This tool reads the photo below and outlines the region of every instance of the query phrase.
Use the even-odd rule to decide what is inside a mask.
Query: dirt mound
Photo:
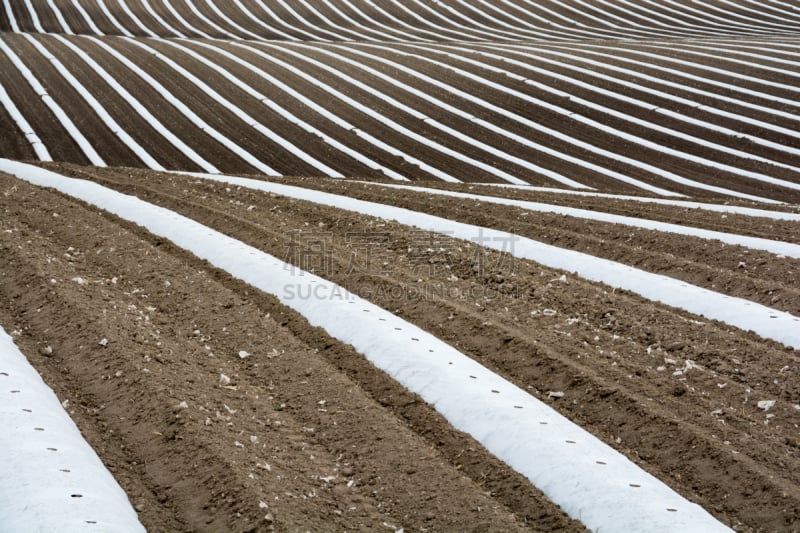
[[[325,242],[325,262],[315,265],[319,273],[433,333],[490,368],[537,395],[691,499],[697,501],[726,522],[751,530],[782,530],[798,524],[792,501],[800,500],[793,466],[798,460],[796,423],[800,423],[794,374],[798,371],[797,353],[737,329],[708,321],[524,261],[515,260],[496,252],[480,252],[468,243],[454,242],[390,222],[317,205],[187,177],[132,170],[98,170],[64,167],[60,170],[91,179],[174,210],[308,270],[309,256],[290,254],[292,243]],[[481,453],[479,446],[456,443],[429,427],[436,415],[363,363],[357,354],[342,355],[337,345],[316,331],[314,345],[335,366],[414,431],[426,437],[449,464],[490,490],[496,501],[519,516],[535,517],[517,493],[523,486],[534,497],[533,488]],[[479,223],[492,215],[470,202],[459,206],[453,200],[419,195],[417,207],[429,202],[436,213]],[[247,298],[303,339],[309,338],[306,325],[269,298],[250,293]],[[372,249],[372,267],[363,269],[364,249],[354,237],[386,235],[386,242]],[[374,188],[338,183],[329,185],[352,195],[377,194]],[[758,401],[776,399],[777,404],[766,412],[757,405]],[[215,372],[199,387],[218,389]],[[248,366],[236,360],[234,346],[227,349],[234,364]],[[557,529],[551,513],[542,520]],[[160,248],[188,258],[163,243]],[[393,203],[402,203],[404,195],[397,195]],[[216,370],[230,376],[227,366]],[[274,396],[290,407],[293,402]],[[686,264],[702,261],[689,257]]]
[[[214,271],[168,244],[74,202],[4,176],[2,260],[2,324],[62,399],[88,439],[129,494],[145,525],[152,530],[292,530],[298,528],[376,530],[391,524],[419,530],[580,530],[523,478],[492,457],[351,350],[326,336],[273,300]]]

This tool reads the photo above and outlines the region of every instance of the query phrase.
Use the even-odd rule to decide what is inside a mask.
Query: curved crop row
[[[39,95],[66,82],[90,108],[74,116],[53,107],[74,93],[49,91],[50,108],[92,163],[132,164],[101,152],[112,148],[84,140],[89,133],[67,124],[72,121],[89,128],[88,112],[135,153],[136,166],[194,169],[155,158],[134,139],[153,135],[127,124],[120,99],[171,144],[171,148],[206,171],[342,176],[349,175],[410,179],[431,178],[453,181],[489,181],[648,191],[657,194],[729,195],[754,200],[772,199],[792,200],[800,197],[798,112],[784,104],[796,74],[789,69],[795,63],[782,47],[753,42],[754,51],[732,50],[726,43],[713,47],[683,42],[661,61],[651,61],[664,45],[618,46],[622,53],[616,63],[603,63],[608,55],[599,45],[442,45],[400,44],[314,45],[255,41],[203,42],[104,37],[23,36],[30,48],[8,34],[5,54]],[[686,67],[690,77],[662,81],[650,72],[675,71],[672,61]],[[31,125],[22,92],[9,90],[10,100]],[[71,71],[89,67],[100,81],[78,83]],[[145,102],[133,97],[142,81],[155,94]],[[178,134],[166,116],[181,114],[186,130]],[[57,158],[79,162],[87,160],[64,154]],[[725,85],[724,99],[711,99]],[[766,97],[759,100],[749,98],[755,90]],[[736,69],[746,62],[746,77]],[[53,53],[66,54],[54,63]]]
[[[26,0],[5,4],[9,20],[7,29],[22,31],[131,35],[145,36],[334,41],[436,41],[457,40],[486,41],[530,39],[564,40],[585,39],[636,39],[702,37],[732,35],[796,34],[800,16],[783,6],[741,0],[716,3],[708,1],[691,2],[640,0],[603,0],[599,2],[551,0],[544,2],[525,0],[447,0],[431,4],[420,0],[381,0],[358,2],[351,0],[323,0],[317,3],[306,0],[240,0],[220,4],[207,0],[49,0],[45,3]]]
[[[228,44],[158,42],[159,52],[132,37],[125,43],[103,38],[60,43],[71,48],[152,126],[162,118],[119,87],[133,76],[142,79],[195,129],[203,132],[198,146],[190,148],[172,132],[166,134],[174,148],[205,170],[376,176],[403,179],[435,178],[450,181],[502,181],[519,184],[556,182],[570,187],[635,188],[657,194],[721,194],[756,200],[768,197],[792,200],[799,195],[797,116],[792,97],[796,63],[783,43],[756,41],[732,51],[725,32],[791,34],[793,13],[778,21],[774,5],[759,11],[745,2],[727,2],[727,11],[703,1],[691,4],[618,1],[533,3],[453,0],[430,6],[411,0],[354,5],[347,0],[327,0],[317,5],[304,1],[248,4],[218,5],[209,0],[87,2],[50,0],[45,4],[4,0],[10,29],[97,34],[192,36],[228,38]],[[705,23],[710,33],[724,29],[715,41],[647,42],[636,46],[615,44],[613,55],[604,52],[608,45],[574,42],[603,35],[587,33],[590,23],[598,27],[630,30],[625,38],[686,37],[685,29]],[[137,157],[141,165],[156,169],[164,166],[139,145],[90,94],[101,89],[76,85],[67,64],[55,69]],[[268,30],[276,23],[286,29],[325,29],[333,40],[358,40],[361,44],[344,46],[265,43],[241,18]],[[432,28],[480,43],[438,45],[402,43],[380,45],[364,41],[397,41],[390,22],[408,28]],[[187,82],[170,90],[140,67],[129,44],[140,48]],[[104,158],[54,100],[49,107],[90,162],[104,164]],[[307,136],[294,141],[286,126],[268,124],[256,113],[244,111],[243,93],[257,99]],[[531,18],[548,27],[569,21],[579,33],[547,37],[553,44],[512,44],[508,40],[530,39],[536,27]],[[190,104],[195,101],[204,108],[222,107],[228,113],[247,126],[224,133]],[[114,76],[83,51],[97,45],[129,70]],[[27,136],[26,111],[10,94],[6,109]],[[269,160],[254,144],[264,137],[287,152]],[[207,68],[195,75],[178,63],[186,53]],[[239,90],[232,92],[208,84],[217,74]],[[240,66],[261,77],[257,85],[234,73]],[[669,81],[646,72],[655,70],[681,76]],[[31,87],[41,93],[41,81],[23,73]],[[211,98],[202,101],[188,94],[196,89]],[[26,70],[24,53],[11,61]],[[51,58],[31,36],[27,38],[39,52]],[[436,42],[455,36],[434,33]],[[315,150],[304,150],[309,135]],[[299,39],[280,29],[288,41]],[[323,97],[310,97],[307,86]]]

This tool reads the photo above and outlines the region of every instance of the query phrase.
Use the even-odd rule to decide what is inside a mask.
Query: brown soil
[[[571,194],[557,190],[545,192],[508,187],[502,187],[486,184],[465,184],[434,182],[425,182],[412,185],[436,189],[517,200],[529,201],[608,213],[637,218],[642,218],[712,230],[796,243],[800,244],[800,236],[797,230],[798,222],[777,220],[770,218],[731,213],[721,213],[704,209],[697,209],[645,202],[639,202],[611,197]],[[800,205],[795,204],[767,205],[760,203],[744,201],[732,201],[726,198],[713,199],[704,199],[702,203],[719,204],[752,208],[760,210],[775,211],[800,214]],[[377,183],[398,184],[389,180],[362,180]]]
[[[510,259],[492,251],[482,254],[483,270],[473,245],[444,242],[445,254],[418,231],[382,220],[257,192],[191,178],[127,169],[101,171],[62,166],[60,170],[91,179],[182,213],[277,256],[288,259],[291,234],[311,240],[326,236],[331,260],[318,272],[430,331],[541,398],[553,403],[554,407],[729,524],[751,531],[792,530],[800,525],[798,479],[800,457],[796,443],[800,411],[794,408],[800,391],[793,376],[800,368],[797,353],[747,333],[592,283],[529,262]],[[353,234],[389,234],[387,245],[375,251],[384,263],[353,269]],[[439,201],[438,214],[456,215],[459,209],[452,200]],[[777,405],[766,414],[754,404],[762,399],[778,399]],[[546,400],[549,391],[566,392],[562,400]],[[473,222],[484,221],[470,203]],[[361,187],[351,187],[352,194],[361,195]],[[364,386],[360,372],[353,379]],[[408,423],[407,413],[396,411]]]
[[[518,208],[470,200],[457,201],[436,195],[327,180],[305,179],[283,179],[279,181],[411,209],[450,219],[511,232],[550,244],[629,264],[638,268],[670,276],[723,293],[752,300],[762,304],[800,315],[800,273],[795,259],[714,241],[547,213],[537,213]],[[693,214],[690,220],[672,220],[688,225],[701,219],[700,227],[716,224],[720,231],[738,233],[738,220],[746,228],[754,224],[761,228],[761,236],[777,240],[797,240],[797,223],[776,224],[743,216],[721,218],[721,214],[702,212]],[[628,213],[649,218],[649,205],[628,202]],[[718,222],[732,220],[721,229]]]
[[[490,49],[463,43],[460,50],[441,48],[456,55],[446,58],[434,49],[387,42],[384,46],[314,43],[300,47],[286,43],[215,41],[209,45],[225,49],[268,73],[367,134],[458,179],[473,182],[498,182],[502,177],[433,147],[432,142],[529,183],[553,186],[553,180],[436,127],[427,117],[485,144],[600,190],[635,193],[637,189],[586,166],[535,150],[441,108],[367,72],[321,52],[328,51],[351,58],[473,115],[566,155],[660,187],[702,197],[713,196],[710,192],[677,184],[661,176],[666,171],[702,182],[790,202],[800,202],[799,191],[766,183],[637,144],[526,100],[523,94],[675,150],[791,182],[800,182],[800,173],[793,170],[798,156],[669,118],[657,109],[671,109],[786,146],[798,145],[793,137],[736,121],[595,78],[592,73],[578,73],[539,62],[549,54],[545,45],[529,45],[530,58],[499,49],[493,52],[579,78],[584,83],[646,100],[649,110],[474,53]],[[384,174],[357,161],[273,111],[210,68],[166,43],[146,42],[194,74],[253,119],[241,119],[151,53],[119,37],[109,36],[100,39],[149,73],[205,121],[281,175],[319,175],[321,171],[252,128],[255,120],[346,176],[377,178]],[[84,35],[67,37],[92,57],[181,139],[223,172],[254,172],[250,164],[195,125],[133,73]],[[238,64],[195,42],[181,41],[320,130],[385,167],[417,181],[435,178],[427,171],[330,120]],[[6,33],[2,35],[110,165],[140,166],[137,158],[105,125],[41,55],[20,36]],[[106,110],[165,167],[193,170],[194,165],[109,88],[105,77],[93,72],[73,53],[47,34],[35,36],[96,94]],[[42,102],[26,98],[31,90],[10,64],[5,64],[9,92],[57,160],[83,164],[87,161]],[[621,120],[582,104],[464,61],[458,57],[486,63],[654,123],[757,155],[784,167],[739,157]],[[286,70],[269,58],[281,59],[415,133],[418,138],[403,134]],[[491,111],[375,60],[351,53],[357,49],[393,61],[497,105],[502,111]],[[655,171],[561,140],[558,135],[567,135],[584,143],[654,165]],[[729,66],[732,75],[716,76],[729,85],[738,83],[737,73],[771,79],[773,73]],[[792,130],[797,122],[748,109],[745,114]],[[366,85],[363,89],[304,60],[313,58]],[[557,136],[508,119],[508,111],[559,132]],[[642,49],[658,54],[657,44],[619,44],[623,52]],[[496,89],[452,71],[456,67],[498,84]],[[381,93],[415,110],[413,114],[383,101]],[[759,88],[764,92],[791,98],[776,88]],[[669,88],[677,96],[695,99],[692,94]],[[698,57],[695,61],[713,66],[713,59]],[[11,156],[18,152],[10,147],[0,155]],[[762,102],[782,110],[781,103]]]
[[[81,164],[89,164],[88,160],[79,147],[44,103],[40,97],[31,98],[32,88],[21,74],[17,70],[5,54],[0,54],[0,69],[3,73],[3,86],[13,101],[17,103],[17,107],[20,108],[19,102],[24,102],[24,115],[26,119],[48,149],[52,157],[56,160],[63,160]],[[15,127],[6,131],[19,133],[18,142],[28,144],[19,130]],[[12,152],[4,152],[10,157]]]
[[[149,531],[178,531],[586,531],[527,481],[355,352],[277,301],[140,228],[90,206],[0,173],[0,321],[60,399],[126,492]],[[99,183],[162,205],[347,287],[446,341],[549,404],[739,532],[800,531],[800,352],[737,329],[535,264],[385,220],[184,176],[126,168],[89,169],[86,156],[5,54],[0,53],[1,83],[57,162],[42,166]],[[173,4],[190,28],[156,0],[149,5],[188,40],[180,41],[336,140],[412,180],[431,180],[432,174],[341,126],[201,43],[234,53],[374,137],[466,182],[498,182],[498,176],[431,148],[430,140],[536,185],[554,186],[554,181],[435,128],[428,119],[602,191],[639,195],[642,191],[580,164],[543,154],[445,110],[324,52],[349,57],[493,124],[584,161],[707,201],[754,205],[672,183],[663,172],[799,205],[800,193],[633,143],[511,94],[515,90],[673,149],[800,184],[798,156],[673,119],[659,110],[669,109],[790,147],[798,147],[797,138],[572,70],[570,64],[615,76],[614,64],[685,86],[635,80],[642,85],[789,129],[798,129],[795,119],[692,93],[689,86],[797,115],[795,75],[768,70],[796,59],[800,16],[788,10],[781,20],[754,14],[751,1],[706,2],[731,13],[740,31],[704,23],[706,30],[654,24],[699,21],[659,5],[588,1],[574,12],[563,2],[514,3],[558,23],[552,26],[509,10],[506,1],[488,0],[507,16],[473,0],[405,4],[440,27],[420,22],[390,0],[374,2],[411,27],[405,30],[447,46],[382,41],[379,30],[359,29],[319,1],[314,6],[340,29],[293,1],[307,24],[268,0],[281,22],[267,21],[301,39],[358,40],[357,31],[378,43],[309,41],[298,47],[247,18],[232,2],[216,2],[227,17],[272,43],[198,40],[198,30],[220,39],[240,32],[201,2],[194,3],[223,32],[202,20],[182,1]],[[275,178],[280,182],[343,194],[507,231],[626,263],[800,315],[798,261],[709,241],[493,205],[334,180]],[[79,0],[111,46],[151,75],[207,122],[282,175],[318,175],[310,163],[269,139],[154,56],[121,37],[96,0]],[[0,35],[111,166],[142,164],[27,39],[10,32],[12,13],[23,32],[35,32],[31,3],[46,33],[65,32],[49,3],[10,0],[0,14]],[[54,0],[74,34],[65,37],[86,52],[192,149],[225,173],[253,172],[253,166],[211,137],[99,45],[73,0]],[[615,200],[436,182],[427,186],[547,202],[798,243],[797,223]],[[386,175],[346,155],[269,108],[202,63],[161,41],[142,40],[188,70],[255,119],[346,176],[381,181]],[[90,67],[51,35],[33,34],[162,165],[196,171],[198,166],[154,129]],[[520,75],[625,113],[785,165],[754,162],[645,128],[525,83]],[[414,141],[253,51],[287,62],[422,136]],[[654,171],[601,155],[508,119],[507,110],[586,143],[657,166]],[[0,157],[31,159],[35,154],[7,112],[0,109]],[[487,51],[647,102],[645,109],[499,59],[486,58]],[[505,109],[493,112],[377,60],[387,58]],[[126,2],[143,24],[161,37],[175,37],[136,0]],[[507,29],[467,8],[467,4],[517,27],[532,39],[503,44]],[[118,21],[137,37],[145,34],[117,3],[105,2]],[[319,60],[367,85],[363,89],[302,59]],[[384,103],[378,92],[392,96],[427,119]],[[495,89],[453,71],[454,66],[500,85]],[[322,241],[324,256],[290,253]],[[758,46],[759,59],[737,56],[744,46]],[[398,29],[398,24],[369,7],[371,15]],[[241,1],[256,14],[265,15],[255,0]],[[756,407],[759,400],[778,401],[768,412]],[[604,61],[607,67],[589,67],[580,57]],[[440,50],[486,64],[482,66],[436,52]],[[521,19],[542,27],[542,33],[521,27]],[[361,14],[331,0],[358,21]],[[510,71],[515,77],[499,75],[486,65]],[[686,73],[666,76],[661,66]],[[773,207],[798,213],[797,205]]]
[[[32,159],[36,157],[35,151],[30,144],[26,141],[24,136],[8,113],[3,110],[0,113],[0,130],[10,134],[0,137],[0,153],[7,154],[7,158],[18,159]]]
[[[378,530],[386,523],[415,530],[581,530],[520,476],[489,455],[475,441],[454,430],[432,410],[354,353],[276,302],[143,231],[64,198],[3,175],[0,184],[3,219],[0,290],[6,296],[0,306],[0,323],[9,332],[18,331],[15,340],[63,401],[69,399],[70,413],[130,496],[149,530],[245,531],[315,529]],[[53,348],[52,358],[39,354],[46,344]],[[254,355],[242,361],[237,354],[243,349]],[[105,337],[111,342],[104,348],[98,342]]]

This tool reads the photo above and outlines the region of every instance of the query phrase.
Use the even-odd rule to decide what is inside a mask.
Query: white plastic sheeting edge
[[[0,531],[38,533],[61,531],[86,532],[145,533],[126,495],[106,468],[62,407],[57,397],[28,362],[5,331],[0,329],[0,437]]]
[[[436,195],[475,200],[484,202],[517,207],[530,211],[554,213],[584,219],[630,226],[639,228],[689,236],[712,240],[718,240],[727,244],[738,245],[795,258],[800,258],[800,245],[786,242],[722,232],[658,221],[577,208],[537,202],[503,198],[451,191],[417,186],[376,183],[369,185],[395,189],[400,189]]]
[[[652,273],[617,262],[595,257],[588,254],[545,244],[535,240],[484,227],[466,224],[406,209],[298,187],[245,178],[197,173],[185,173],[190,175],[264,191],[391,220],[448,235],[458,239],[480,241],[484,246],[510,253],[515,257],[531,260],[552,268],[573,272],[586,279],[633,292],[653,301],[660,302],[699,315],[726,323],[793,347],[800,347],[800,318],[745,299],[729,296],[665,276]]]
[[[427,63],[442,66],[450,72],[458,74],[478,83],[493,88],[506,94],[566,117],[566,120],[575,120],[599,131],[604,135],[609,135],[630,141],[665,154],[669,153],[685,159],[691,155],[685,152],[674,153],[675,151],[665,145],[660,145],[648,139],[631,134],[562,107],[533,96],[464,69],[455,67],[453,62],[446,63],[418,54],[392,50],[396,54],[407,57],[413,57]],[[595,154],[628,164],[679,184],[720,194],[755,201],[768,202],[771,200],[690,179],[682,175],[654,165],[642,160],[641,154],[637,155],[638,159],[606,149],[549,127],[504,108],[500,112],[507,120],[511,120],[529,127],[535,131],[549,135]],[[508,78],[533,86],[542,91],[549,92],[546,86],[532,79],[502,68],[496,67],[484,61],[478,61],[464,55],[428,47],[424,49],[419,45],[409,45],[409,47],[427,52],[431,52],[496,73],[494,79]],[[685,196],[633,178],[625,174],[616,173],[615,179],[635,186],[647,191],[664,196]],[[473,95],[465,98],[487,109],[497,107]],[[386,49],[385,46],[370,44],[364,45],[376,49]],[[729,172],[740,173],[739,169],[732,167],[726,167]],[[464,92],[450,88],[446,91],[456,94]],[[446,48],[458,50],[458,47],[441,45]],[[588,168],[589,163],[584,161],[583,166]],[[711,166],[722,167],[711,162]]]
[[[38,159],[42,161],[52,161],[52,158],[43,142],[36,133],[33,128],[19,109],[14,103],[10,96],[2,85],[0,85],[0,104],[12,118],[17,126],[24,135],[26,139],[33,149]]]
[[[315,275],[288,267],[283,261],[178,214],[88,181],[65,177],[34,166],[0,159],[0,169],[39,186],[51,187],[138,224],[263,291],[275,295],[284,304],[304,315],[312,325],[322,327],[332,336],[352,346],[390,376],[434,406],[453,426],[472,435],[496,456],[527,477],[566,512],[593,530],[645,533],[671,531],[713,532],[730,531],[699,506],[690,502],[614,450],[537,399],[421,329]]]
[[[47,91],[28,67],[19,57],[4,41],[0,38],[0,53],[4,53],[9,59],[17,70],[24,78],[34,92],[50,110],[61,125],[69,134],[87,158],[90,163],[95,166],[106,166],[106,163],[64,110]]]
[[[735,205],[706,203],[690,200],[675,200],[671,199],[607,193],[592,191],[563,189],[551,187],[543,187],[530,185],[524,186],[495,183],[486,183],[484,184],[471,184],[481,186],[537,192],[593,197],[621,200],[635,201],[645,203],[652,203],[660,205],[667,205],[691,209],[699,209],[717,212],[738,214],[742,215],[800,222],[800,213],[795,213],[754,208]]]
[[[59,74],[80,96],[110,131],[120,139],[139,159],[146,167],[157,170],[165,170],[165,167],[158,163],[152,155],[132,137],[124,127],[120,125],[91,92],[75,77],[69,69],[42,44],[30,34],[24,33],[22,35],[50,64]]]
[[[161,136],[185,156],[207,172],[219,172],[216,168],[180,139],[173,133],[107,71],[81,48],[61,35],[51,34],[63,46],[71,50],[99,76],[145,121]]]

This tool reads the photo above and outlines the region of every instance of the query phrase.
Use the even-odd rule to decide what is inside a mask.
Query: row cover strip
[[[83,437],[55,395],[15,345],[12,338],[0,327],[0,440],[0,532],[86,532],[145,533],[144,529],[124,492]]]
[[[0,159],[0,169],[38,186],[51,187],[142,226],[255,287],[277,297],[284,304],[304,315],[312,325],[321,327],[338,340],[351,345],[381,369],[436,408],[455,427],[472,435],[490,451],[529,479],[572,517],[580,520],[592,530],[653,532],[660,531],[730,531],[702,508],[690,502],[623,456],[537,399],[425,331],[315,275],[286,267],[285,262],[174,212],[112,190],[90,181],[68,178],[31,165]]]
[[[197,173],[186,173],[194,176],[276,194],[390,220],[469,241],[479,240],[484,246],[510,253],[515,257],[534,261],[551,268],[572,272],[586,279],[633,292],[645,298],[734,326],[746,331],[750,330],[765,338],[795,347],[800,346],[800,318],[745,299],[729,296],[665,276],[648,272],[617,262],[595,257],[589,254],[545,244],[531,239],[488,228],[458,222],[411,210],[298,187],[245,178]],[[509,250],[509,239],[513,239],[513,247]]]
[[[536,212],[554,213],[582,219],[618,224],[645,229],[720,241],[728,244],[737,245],[800,259],[800,245],[787,242],[711,230],[683,225],[629,216],[619,215],[597,211],[545,203],[450,191],[421,186],[375,183],[369,185],[388,188],[421,192],[428,194],[475,200],[490,203],[512,206]]]

